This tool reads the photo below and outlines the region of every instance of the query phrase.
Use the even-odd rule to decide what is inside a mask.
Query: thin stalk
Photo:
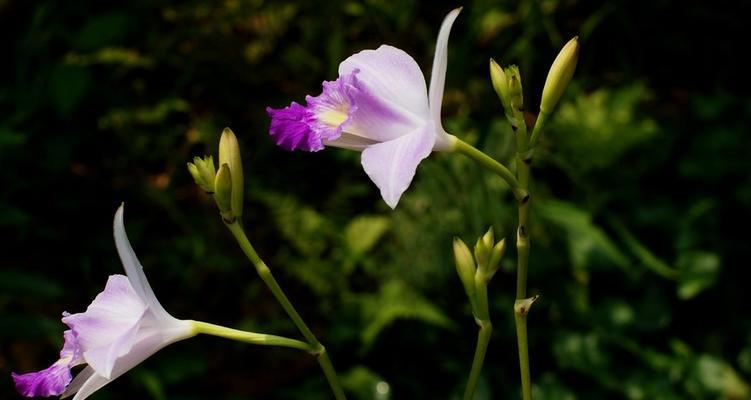
[[[530,142],[530,148],[534,148],[538,143],[539,139],[544,127],[547,120],[549,114],[541,110],[540,110],[531,135]]]
[[[479,327],[477,342],[471,369],[463,399],[466,400],[472,400],[474,395],[481,371],[483,367],[484,361],[492,331],[492,324],[489,318],[489,312],[487,290],[487,280],[475,278],[476,286],[477,308],[476,322]]]
[[[263,334],[239,330],[200,321],[189,321],[193,326],[195,334],[202,334],[219,337],[246,343],[258,345],[275,346],[292,348],[312,352],[312,348],[308,343],[293,339],[274,335]]]
[[[522,187],[517,179],[509,169],[483,152],[458,138],[455,138],[454,151],[463,154],[479,164],[481,166],[495,173],[509,185],[518,201],[525,202],[528,195],[527,191]]]
[[[329,358],[325,348],[317,339],[292,304],[277,282],[268,266],[263,261],[259,256],[249,241],[243,229],[238,220],[224,223],[231,232],[247,257],[255,267],[258,274],[271,291],[280,304],[309,344],[312,353],[315,354],[319,364],[322,369],[337,400],[345,400],[346,398],[335,370]]]
[[[530,248],[530,244],[528,227],[529,201],[518,203],[518,213],[519,223],[517,231],[517,280],[516,297],[517,303],[527,297],[527,274]],[[520,371],[523,400],[531,400],[531,377],[529,361],[527,331],[527,319],[528,308],[518,307],[514,308]],[[517,153],[516,157],[517,169],[517,176],[520,187],[528,193],[529,200],[529,186],[531,158],[531,153],[527,151],[529,143],[526,126],[523,117],[523,110],[515,108],[514,113],[515,120],[522,122],[514,129],[517,136]]]

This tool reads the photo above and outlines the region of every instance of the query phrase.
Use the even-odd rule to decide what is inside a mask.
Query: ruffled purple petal
[[[324,146],[320,137],[316,134],[312,128],[314,117],[311,111],[307,108],[297,103],[293,102],[291,105],[282,109],[274,109],[268,106],[266,110],[271,119],[269,131],[270,135],[276,144],[286,150],[293,151],[298,149],[311,152],[322,150]]]
[[[64,339],[64,343],[63,347],[60,352],[60,358],[68,361],[69,365],[72,367],[84,363],[81,353],[81,348],[75,333],[71,329],[64,331],[63,335]]]
[[[353,85],[354,73],[341,76],[336,81],[325,81],[322,85],[322,93],[316,97],[306,96],[306,107],[294,102],[288,107],[281,109],[267,108],[267,113],[271,117],[270,134],[275,143],[286,150],[292,151],[298,149],[311,152],[322,150],[326,141],[333,141],[339,137],[351,114],[356,108],[353,103],[351,91],[355,90]]]
[[[64,340],[64,344],[60,354],[60,359],[49,367],[41,371],[22,374],[11,373],[13,378],[18,392],[27,397],[42,396],[53,396],[62,394],[72,379],[70,368],[83,363],[80,346],[73,331],[67,330],[63,334]]]
[[[16,390],[25,397],[41,397],[56,396],[62,394],[72,379],[70,368],[67,363],[58,361],[49,367],[41,371],[22,374],[11,373],[12,377],[15,383]]]

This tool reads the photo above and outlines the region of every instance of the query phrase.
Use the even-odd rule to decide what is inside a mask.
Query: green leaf
[[[345,239],[345,243],[349,250],[351,255],[356,259],[361,257],[373,248],[378,241],[388,230],[390,226],[390,219],[382,216],[361,216],[354,219],[346,226],[344,235]]]
[[[266,194],[261,198],[269,208],[278,228],[286,239],[294,245],[295,249],[304,255],[312,257],[321,255],[327,246],[328,238],[330,238],[330,223],[320,214],[309,206],[302,205],[299,201],[289,196],[274,194]]]
[[[377,296],[369,296],[362,299],[362,316],[367,322],[361,333],[361,339],[366,349],[373,345],[378,335],[387,327],[398,319],[413,319],[444,328],[451,328],[455,325],[443,312],[413,289],[408,287],[403,281],[393,280],[383,284]]]
[[[684,300],[690,299],[694,297],[704,290],[710,287],[714,284],[721,266],[721,262],[719,256],[715,253],[703,251],[688,251],[680,255],[676,264],[680,272],[678,287],[677,289],[679,297]]]
[[[591,214],[570,203],[556,200],[545,200],[535,210],[550,223],[555,225],[564,230],[568,241],[569,253],[576,278],[585,282],[589,279],[587,271],[594,256],[601,256],[614,265],[626,269],[629,265],[629,261],[602,229],[593,223]]]

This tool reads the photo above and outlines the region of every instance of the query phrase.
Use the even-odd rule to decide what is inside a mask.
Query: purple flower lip
[[[62,321],[71,329],[64,331],[64,346],[60,353],[60,359],[47,368],[40,371],[23,374],[12,374],[18,392],[26,397],[60,395],[64,397],[75,395],[73,400],[84,400],[94,392],[132,368],[160,349],[176,341],[190,337],[195,334],[190,322],[176,319],[166,312],[156,298],[126,235],[123,220],[123,205],[116,212],[114,223],[114,233],[117,249],[127,275],[113,275],[109,277],[105,289],[94,299],[85,312],[74,314],[64,313]],[[71,368],[83,364],[88,364],[76,377],[72,377]]]
[[[322,93],[316,97],[307,96],[305,106],[294,102],[282,109],[266,108],[271,120],[269,132],[275,143],[286,150],[318,151],[330,146],[362,151],[362,165],[366,173],[379,188],[386,203],[394,208],[414,177],[418,164],[433,151],[452,151],[455,139],[443,129],[440,117],[447,61],[447,47],[450,30],[461,9],[455,9],[447,15],[441,27],[437,41],[429,92],[426,87],[425,79],[415,60],[402,50],[385,44],[374,50],[365,50],[351,56],[339,64],[338,79],[322,83]]]

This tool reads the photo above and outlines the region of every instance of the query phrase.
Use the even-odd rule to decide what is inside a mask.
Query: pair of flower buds
[[[214,163],[213,156],[195,157],[192,163],[187,164],[188,170],[198,186],[213,196],[225,222],[231,223],[242,216],[244,191],[244,181],[242,163],[238,141],[231,129],[225,128],[220,138],[219,151],[219,170],[217,171]]]
[[[474,252],[470,251],[469,247],[459,238],[455,237],[453,243],[453,248],[455,264],[459,277],[464,287],[472,308],[473,314],[478,318],[485,319],[486,310],[482,310],[477,298],[478,286],[486,286],[500,267],[500,262],[505,252],[506,246],[505,239],[495,242],[492,226],[483,236],[478,239],[474,247]]]

